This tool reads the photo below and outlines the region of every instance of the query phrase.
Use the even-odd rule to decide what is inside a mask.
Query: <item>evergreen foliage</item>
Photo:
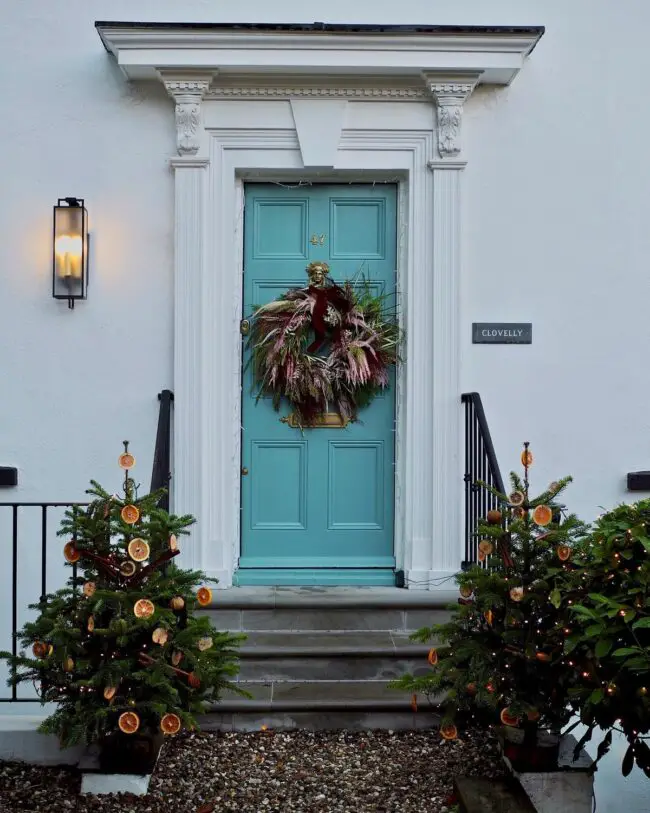
[[[10,686],[34,681],[43,703],[54,702],[58,708],[40,725],[41,732],[57,734],[63,747],[81,742],[94,743],[115,732],[153,734],[160,726],[166,734],[179,727],[196,728],[195,716],[218,699],[223,688],[237,690],[230,680],[238,672],[237,647],[242,637],[216,631],[207,616],[194,616],[195,608],[210,601],[210,591],[198,588],[206,579],[200,571],[185,571],[172,563],[178,551],[178,540],[189,534],[188,528],[194,521],[191,516],[174,516],[158,507],[163,490],[138,497],[136,486],[128,471],[135,462],[126,445],[119,462],[126,470],[122,496],[112,495],[93,480],[88,492],[92,500],[87,509],[76,507],[69,509],[58,533],[68,540],[63,552],[72,571],[65,587],[30,606],[40,614],[18,633],[22,649],[17,657],[0,651],[11,667]]]
[[[566,640],[565,652],[578,677],[578,684],[572,691],[572,701],[587,729],[579,744],[584,745],[599,727],[607,732],[598,747],[597,760],[606,753],[611,743],[613,729],[623,732],[629,744],[622,765],[623,775],[629,774],[635,762],[650,778],[650,749],[646,743],[650,729],[650,500],[646,499],[631,505],[621,505],[601,516],[578,546],[572,559],[575,568],[565,574],[562,601],[566,627],[571,630]]]
[[[480,563],[456,576],[461,595],[449,622],[420,630],[412,637],[420,641],[434,641],[437,648],[428,653],[432,670],[423,676],[408,675],[395,682],[396,687],[425,694],[440,704],[443,715],[441,733],[448,738],[456,737],[457,726],[473,721],[487,726],[500,722],[524,728],[526,742],[535,742],[539,728],[558,732],[571,717],[568,693],[576,679],[563,654],[564,633],[558,579],[565,574],[573,544],[586,530],[574,514],[567,514],[558,499],[572,479],[568,477],[551,484],[535,499],[529,495],[528,468],[533,462],[527,443],[522,454],[524,478],[511,473],[512,494],[506,496],[480,482],[479,486],[498,496],[499,508],[491,511],[478,523],[477,538]]]

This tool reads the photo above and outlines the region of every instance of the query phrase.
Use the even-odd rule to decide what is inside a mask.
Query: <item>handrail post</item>
[[[155,491],[161,488],[168,489],[159,502],[159,506],[165,510],[169,511],[169,482],[171,478],[171,405],[173,401],[173,391],[166,389],[157,395],[160,405],[155,447],[150,491]]]
[[[465,471],[463,476],[465,487],[465,560],[461,565],[465,569],[478,561],[477,549],[476,528],[479,520],[489,508],[497,507],[498,501],[493,495],[481,490],[476,484],[480,479],[504,494],[505,489],[480,395],[475,392],[462,394],[461,401],[465,406]]]

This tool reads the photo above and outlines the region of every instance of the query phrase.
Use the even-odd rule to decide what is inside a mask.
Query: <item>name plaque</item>
[[[472,328],[472,343],[477,344],[532,344],[532,323],[473,323]]]

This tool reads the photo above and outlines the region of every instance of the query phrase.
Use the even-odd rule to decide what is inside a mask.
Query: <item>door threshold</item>
[[[298,586],[302,585],[323,586],[388,586],[395,587],[395,571],[391,568],[361,569],[313,568],[244,568],[238,570],[233,577],[233,585],[238,586],[252,585],[269,586]]]

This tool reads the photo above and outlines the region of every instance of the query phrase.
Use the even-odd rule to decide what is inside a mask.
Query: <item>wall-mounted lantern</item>
[[[53,298],[58,299],[67,299],[70,308],[74,308],[75,300],[86,299],[88,280],[88,247],[89,243],[87,214],[83,199],[68,197],[59,200],[54,208],[53,233]]]

